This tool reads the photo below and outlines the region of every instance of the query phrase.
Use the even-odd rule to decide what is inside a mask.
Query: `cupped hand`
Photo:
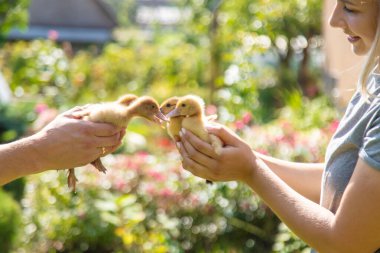
[[[246,143],[228,128],[222,125],[216,123],[207,127],[209,133],[213,134],[219,137],[224,144],[221,153],[217,155],[210,144],[200,139],[189,131],[182,129],[181,134],[181,142],[176,143],[182,158],[182,162],[183,168],[195,175],[212,181],[229,181],[234,180],[246,182],[252,177],[253,170],[256,168],[256,157],[247,143]]]
[[[50,169],[66,169],[84,165],[93,161],[98,157],[103,156],[116,150],[121,143],[125,130],[116,127],[110,124],[100,123],[96,123],[84,120],[75,115],[82,110],[87,110],[88,108],[77,107],[59,115],[43,129],[33,136],[34,142],[34,149],[37,155],[38,170],[42,171]]]

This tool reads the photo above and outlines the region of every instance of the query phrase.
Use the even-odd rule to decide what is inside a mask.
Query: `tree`
[[[315,0],[291,0],[287,1],[275,0],[238,0],[234,1],[212,0],[199,1],[193,0],[186,0],[179,4],[183,9],[187,9],[190,14],[183,24],[183,29],[187,35],[189,40],[198,46],[208,47],[209,55],[209,74],[208,85],[211,91],[211,100],[215,101],[215,94],[224,89],[235,90],[242,101],[252,107],[256,102],[251,98],[265,100],[273,96],[282,97],[289,92],[300,91],[307,96],[311,96],[309,90],[317,90],[317,84],[310,71],[311,51],[317,47],[321,31],[321,14],[322,2]],[[228,72],[239,72],[233,81],[226,80]],[[282,104],[277,98],[278,107]],[[256,107],[266,108],[262,104]],[[273,105],[273,99],[269,102]]]
[[[27,23],[28,15],[27,9],[29,5],[29,0],[15,0],[11,1],[1,1],[0,4],[0,36],[4,38],[5,35],[11,28],[16,27],[25,27]]]

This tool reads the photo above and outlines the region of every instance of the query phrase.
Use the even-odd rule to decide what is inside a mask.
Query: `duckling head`
[[[186,95],[178,100],[177,104],[174,110],[173,110],[168,114],[165,116],[170,117],[174,117],[183,116],[188,117],[195,116],[199,116],[203,115],[204,106],[204,102],[203,99],[198,96],[194,95]]]
[[[176,97],[171,97],[165,100],[160,106],[160,111],[165,115],[166,115],[175,109],[176,106],[179,99],[179,97],[178,97],[174,96]]]
[[[163,115],[159,108],[159,106],[157,102],[154,98],[148,96],[144,96],[137,99],[130,104],[130,110],[131,108],[133,114],[147,119],[157,123],[160,124],[164,121],[168,121],[167,116]]]
[[[139,97],[133,94],[126,94],[122,96],[116,101],[116,103],[121,104],[127,106],[128,106]]]

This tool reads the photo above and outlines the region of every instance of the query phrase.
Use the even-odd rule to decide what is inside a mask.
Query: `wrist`
[[[241,181],[249,186],[253,185],[254,175],[258,169],[259,158],[258,158],[254,156],[251,160],[250,165],[248,168],[246,175],[241,179]]]
[[[33,173],[38,173],[44,171],[44,170],[47,166],[44,161],[46,161],[46,157],[45,159],[46,153],[44,147],[43,140],[44,138],[42,133],[38,133],[29,137],[25,140],[26,142],[26,155],[30,160],[30,172]]]

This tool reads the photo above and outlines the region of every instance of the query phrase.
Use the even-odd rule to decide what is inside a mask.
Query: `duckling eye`
[[[166,104],[166,107],[169,107],[167,108],[171,107],[171,104],[167,103],[169,104]]]
[[[182,107],[186,107],[186,104],[181,104]]]

